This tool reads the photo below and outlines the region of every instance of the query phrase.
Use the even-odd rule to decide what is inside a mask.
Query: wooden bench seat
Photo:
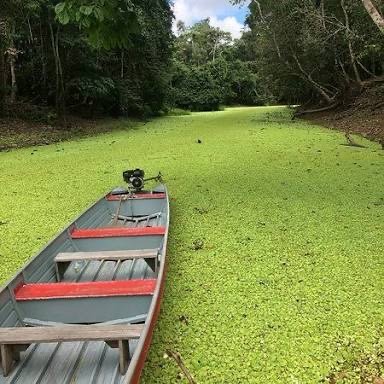
[[[141,280],[102,281],[90,282],[77,282],[45,283],[28,284],[22,285],[15,290],[15,297],[16,301],[44,300],[55,299],[86,298],[102,297],[121,296],[129,296],[152,295],[155,289],[157,281],[156,279],[145,279]]]
[[[121,261],[133,259],[145,259],[154,271],[156,274],[158,265],[157,258],[159,250],[157,249],[144,249],[142,250],[107,251],[89,252],[76,252],[60,253],[55,257],[57,280],[60,281],[70,263],[76,261]]]
[[[4,376],[8,376],[12,369],[13,362],[20,360],[20,352],[27,349],[30,344],[37,343],[71,342],[76,341],[103,341],[113,348],[119,348],[119,366],[121,374],[125,374],[128,367],[129,359],[129,339],[139,339],[145,325],[139,325],[91,325],[71,326],[70,331],[67,326],[53,327],[38,327],[30,328],[24,327],[0,328],[0,340],[1,362]]]
[[[71,233],[72,240],[73,239],[104,238],[117,237],[123,237],[146,236],[156,236],[163,235],[167,232],[165,227],[160,226],[158,227],[114,227],[96,228],[92,228],[74,229]]]

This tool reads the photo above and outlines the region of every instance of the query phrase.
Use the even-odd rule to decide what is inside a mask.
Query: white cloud
[[[174,30],[176,30],[175,26],[178,21],[182,21],[189,26],[198,21],[209,17],[211,21],[212,26],[221,28],[225,31],[230,32],[234,38],[240,38],[243,27],[242,23],[233,16],[228,16],[220,18],[216,15],[223,14],[230,14],[233,9],[234,9],[228,0],[175,0],[173,8],[176,21],[175,20]]]
[[[217,17],[213,16],[211,17],[210,18],[210,24],[214,27],[219,28],[224,31],[226,32],[230,32],[233,38],[237,39],[241,37],[242,31],[244,27],[236,18],[232,16],[224,18],[225,19],[218,19]]]
[[[229,1],[217,0],[174,0],[174,11],[176,20],[181,20],[189,25],[194,22],[205,18],[220,11],[229,7],[230,5]]]

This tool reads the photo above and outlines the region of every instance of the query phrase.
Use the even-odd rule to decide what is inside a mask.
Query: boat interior
[[[17,274],[0,293],[0,326],[1,361],[3,373],[0,377],[0,384],[7,383],[124,383],[127,367],[121,356],[127,354],[128,362],[134,354],[140,338],[137,325],[145,326],[155,290],[160,266],[165,256],[164,242],[168,228],[168,203],[165,192],[134,196],[122,195],[108,195],[100,200],[77,219],[50,243]],[[47,337],[47,328],[51,331],[57,327],[68,327],[68,334],[75,333],[75,326],[84,327],[83,337],[75,340],[75,336]],[[15,327],[27,327],[36,330],[35,335],[22,336],[29,338],[25,343],[1,331]],[[132,338],[125,341],[114,333],[119,325],[132,325]],[[103,340],[101,329],[112,338]],[[93,334],[94,327],[100,326],[98,334]]]

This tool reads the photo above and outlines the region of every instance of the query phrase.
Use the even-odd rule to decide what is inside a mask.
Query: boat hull
[[[165,186],[159,186],[161,192],[134,197],[106,195],[84,212],[45,247],[8,282],[0,293],[0,327],[17,327],[37,324],[45,326],[68,325],[121,322],[128,319],[134,323],[145,321],[140,338],[129,342],[131,353],[129,366],[125,374],[121,375],[118,368],[119,361],[117,351],[109,348],[104,342],[79,342],[44,344],[32,344],[21,356],[21,360],[7,377],[0,375],[0,383],[50,383],[54,374],[55,383],[95,383],[112,382],[128,384],[139,383],[142,370],[150,347],[164,292],[166,269],[166,253],[169,223],[169,199]],[[97,253],[127,250],[144,250],[153,248],[158,250],[156,261],[143,258],[135,260],[71,262],[66,270],[62,282],[58,280],[55,258],[61,252],[78,253]],[[133,283],[138,279],[157,280],[152,292],[139,295],[135,293],[131,295],[123,293],[119,296],[105,297],[98,292],[98,285],[109,280],[117,282],[131,279]],[[40,285],[45,292],[48,285],[57,284],[64,292],[63,297],[30,297],[24,300],[22,295],[17,293],[21,286],[25,291],[31,285]],[[95,283],[96,289],[92,289],[89,297],[68,296],[67,288],[82,284],[83,290]],[[105,236],[94,236],[101,231],[105,232]],[[36,292],[35,287],[27,292]]]

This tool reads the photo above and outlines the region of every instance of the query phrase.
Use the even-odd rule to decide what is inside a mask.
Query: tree
[[[378,10],[377,8],[371,0],[362,0],[363,4],[373,21],[377,26],[381,32],[384,32],[384,18]]]
[[[177,59],[187,64],[200,66],[216,60],[232,42],[230,33],[225,32],[217,28],[211,27],[209,19],[205,19],[188,28],[187,28],[182,24],[179,25],[179,36],[176,40],[175,47],[175,52]]]
[[[103,0],[66,0],[57,4],[55,8],[58,19],[62,24],[74,23],[87,33],[89,40],[94,47],[109,49],[116,48],[127,48],[130,44],[130,34],[139,32],[139,25],[141,16],[139,12],[140,8],[133,0],[111,0],[107,1]]]
[[[0,110],[3,114],[7,106],[8,113],[51,123],[58,115],[64,123],[66,112],[86,116],[101,114],[127,114],[148,115],[158,113],[164,106],[169,84],[169,65],[171,57],[172,35],[172,12],[168,0],[157,0],[149,2],[144,0],[80,1],[70,0],[57,4],[57,0],[5,0],[0,17]],[[11,101],[15,99],[16,84],[18,97],[14,106]],[[51,110],[55,105],[56,113]]]
[[[222,89],[220,85],[216,80],[207,66],[191,66],[189,67],[183,64],[179,64],[172,82],[172,96],[174,104],[182,108],[195,111],[204,111],[217,110],[223,101]]]
[[[384,39],[373,23],[369,23],[369,17],[360,3],[353,0],[318,0],[286,0],[279,2],[268,0],[253,0],[249,6],[249,14],[247,21],[250,31],[246,33],[242,39],[249,47],[257,46],[257,51],[253,50],[258,72],[262,79],[273,79],[275,95],[281,102],[321,104],[325,107],[332,107],[357,93],[370,82],[378,80],[384,73],[383,65]],[[235,0],[234,3],[243,3],[239,0]]]
[[[257,90],[258,82],[254,66],[243,54],[244,62],[237,57],[242,54],[243,45],[233,42],[230,34],[210,25],[210,19],[204,19],[190,27],[180,24],[178,30],[178,36],[175,41],[174,64],[172,68],[172,74],[171,104],[184,108],[195,110],[217,110],[221,104],[235,104],[241,103],[252,105],[261,103],[262,98]]]
[[[6,72],[5,65],[5,53],[6,47],[5,43],[6,35],[5,28],[6,30],[6,22],[4,17],[0,16],[0,117],[4,115],[5,113],[5,103],[6,91],[5,70]]]

